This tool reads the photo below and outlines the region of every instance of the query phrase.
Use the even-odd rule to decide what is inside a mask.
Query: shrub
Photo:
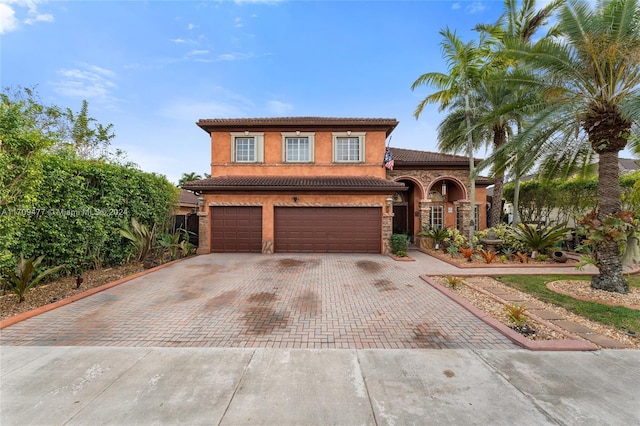
[[[101,161],[87,161],[79,159],[72,152],[61,151],[47,155],[42,159],[42,177],[36,189],[34,205],[38,214],[16,219],[25,219],[7,249],[11,253],[23,253],[28,257],[37,254],[43,254],[50,264],[66,264],[71,272],[75,273],[99,265],[109,266],[121,264],[134,255],[135,246],[125,243],[118,229],[128,226],[133,218],[148,227],[158,224],[158,229],[163,229],[169,224],[173,207],[177,204],[178,190],[162,176],[144,172],[131,165],[112,164]],[[4,262],[0,267],[11,267],[12,263]],[[5,258],[0,254],[0,262]]]
[[[408,248],[408,240],[406,234],[393,234],[390,238],[389,243],[391,252],[395,255],[399,257],[406,257]]]

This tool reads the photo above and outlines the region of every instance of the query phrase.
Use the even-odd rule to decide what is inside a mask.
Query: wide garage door
[[[275,230],[274,243],[276,252],[319,252],[342,253],[381,253],[381,208],[339,207],[275,207]]]
[[[213,252],[255,252],[260,253],[262,250],[262,207],[247,207],[225,206],[223,207],[211,207],[211,222],[212,228],[211,232]]]

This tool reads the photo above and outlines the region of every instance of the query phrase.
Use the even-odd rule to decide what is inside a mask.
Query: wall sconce
[[[300,135],[300,131],[298,129],[296,132],[297,137],[298,136]]]
[[[348,136],[352,135],[351,134],[351,130],[348,130],[347,133]]]
[[[244,133],[246,137],[247,136],[248,136],[250,132],[247,130],[246,129]]]
[[[292,199],[295,203],[296,202],[298,201],[298,197],[297,196],[293,196]]]
[[[391,208],[393,201],[393,199],[392,198],[388,198],[386,199],[387,213],[389,213],[391,212]]]
[[[447,191],[447,188],[446,181],[443,181],[442,183],[441,192],[443,196],[446,195]]]
[[[204,197],[200,196],[199,198],[198,196],[198,209],[201,211],[204,205],[204,201],[205,201]]]

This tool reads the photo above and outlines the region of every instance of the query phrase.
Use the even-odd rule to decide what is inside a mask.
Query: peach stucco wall
[[[232,137],[230,132],[211,132],[211,176],[255,176],[259,175],[266,176],[370,176],[382,178],[386,178],[385,170],[382,166],[385,148],[386,135],[384,131],[365,131],[365,148],[364,163],[333,163],[333,136],[331,131],[314,132],[315,145],[313,163],[283,163],[283,137],[281,131],[265,131],[264,136],[264,163],[239,164],[231,162],[232,150]],[[360,131],[353,129],[354,134]]]

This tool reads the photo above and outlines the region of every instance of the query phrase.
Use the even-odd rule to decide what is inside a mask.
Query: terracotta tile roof
[[[424,165],[433,166],[449,166],[454,165],[467,166],[469,165],[469,161],[468,157],[455,155],[424,151],[413,150],[397,148],[392,147],[391,150],[394,156],[395,164],[397,166],[405,165],[408,166]],[[481,160],[476,158],[475,161],[477,165]]]
[[[338,130],[348,130],[369,129],[376,128],[384,130],[388,136],[398,124],[398,120],[391,118],[351,118],[329,117],[266,117],[264,118],[224,118],[200,119],[196,124],[204,130],[208,132],[215,130],[227,130],[231,129],[242,130],[253,130],[271,128],[307,130],[313,129],[328,128]]]
[[[182,189],[179,198],[179,205],[184,206],[194,206],[198,204],[198,198],[193,192]]]
[[[196,191],[229,191],[244,192],[267,191],[302,191],[341,192],[375,192],[386,193],[398,191],[404,191],[408,188],[404,184],[380,178],[364,176],[235,176],[222,176],[184,183],[183,188]]]
[[[478,176],[476,179],[476,185],[479,186],[487,186],[492,185],[495,183],[493,179],[488,177],[486,177]]]

